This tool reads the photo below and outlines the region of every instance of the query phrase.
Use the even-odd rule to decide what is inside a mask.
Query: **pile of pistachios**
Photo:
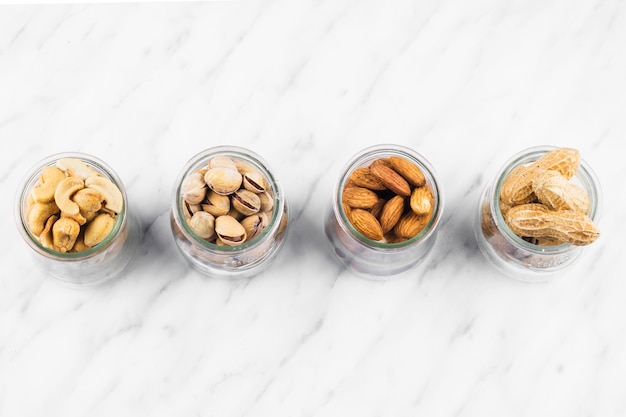
[[[274,205],[274,195],[267,178],[254,166],[248,162],[237,158],[220,155],[211,158],[203,168],[183,178],[180,191],[184,215],[189,227],[198,237],[216,245],[237,246],[250,241],[261,234],[268,225],[273,213]]]

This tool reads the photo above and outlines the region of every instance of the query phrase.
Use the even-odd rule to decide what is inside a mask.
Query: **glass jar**
[[[366,148],[354,156],[343,169],[335,188],[330,205],[327,210],[325,221],[325,234],[330,242],[333,255],[357,274],[370,279],[385,279],[415,267],[426,259],[436,241],[437,229],[443,210],[443,199],[441,187],[430,164],[423,156],[408,148],[398,145],[386,144]],[[404,158],[419,167],[426,179],[426,186],[430,188],[434,199],[432,215],[421,231],[410,239],[397,243],[389,243],[385,241],[373,240],[360,233],[350,222],[342,204],[344,188],[350,176],[355,169],[370,166],[375,160],[393,156]]]
[[[95,286],[108,281],[120,275],[134,257],[140,244],[142,231],[140,225],[131,215],[124,185],[118,176],[107,164],[93,156],[75,152],[56,154],[48,157],[37,163],[26,175],[17,192],[15,210],[16,222],[20,233],[33,252],[35,263],[45,274],[66,285],[76,287]],[[28,207],[32,202],[30,197],[33,189],[38,182],[45,167],[53,167],[61,158],[73,158],[79,160],[113,182],[122,194],[122,209],[115,217],[115,222],[112,229],[104,239],[94,246],[79,252],[61,252],[44,246],[38,236],[34,235],[28,227]]]
[[[175,184],[172,196],[171,213],[171,227],[176,244],[183,256],[199,271],[210,276],[229,278],[250,277],[264,270],[275,257],[284,243],[288,220],[288,207],[286,197],[279,182],[264,160],[251,150],[234,146],[218,146],[200,152],[187,162]],[[182,185],[185,178],[206,168],[209,160],[223,156],[228,157],[237,163],[242,163],[253,167],[264,176],[271,194],[273,208],[264,229],[254,238],[235,246],[226,246],[211,242],[201,237],[193,231],[188,222],[189,216],[188,209],[182,195]]]
[[[486,185],[480,198],[475,219],[475,234],[478,245],[484,256],[498,269],[506,275],[526,282],[538,282],[545,281],[558,272],[574,263],[584,248],[567,243],[553,246],[542,246],[526,241],[515,234],[507,225],[500,208],[500,196],[502,185],[505,179],[513,169],[521,165],[528,165],[535,161],[548,152],[557,148],[548,146],[540,146],[527,149],[515,155],[506,162],[496,175],[494,181]],[[596,224],[600,215],[601,201],[601,189],[596,176],[587,163],[581,159],[579,168],[574,176],[570,181],[583,189],[588,195],[590,202],[590,209],[589,216]]]

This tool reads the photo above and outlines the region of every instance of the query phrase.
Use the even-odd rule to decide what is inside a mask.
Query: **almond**
[[[342,206],[345,214],[348,218],[349,220],[352,211],[353,209],[349,206],[347,204],[343,203]]]
[[[404,158],[395,156],[391,156],[389,159],[391,165],[393,169],[397,172],[412,185],[416,187],[422,187],[425,183],[425,177],[423,173],[417,165],[408,160]]]
[[[354,170],[350,176],[348,180],[357,186],[366,188],[372,190],[383,190],[386,188],[376,176],[371,173],[370,169],[365,167],[361,167]]]
[[[379,198],[376,193],[368,189],[361,187],[351,187],[344,189],[342,198],[344,203],[353,208],[368,209],[372,207],[377,203]]]
[[[370,165],[370,171],[389,189],[395,193],[402,196],[407,197],[411,194],[411,189],[407,181],[399,174],[394,170],[382,164]]]
[[[400,237],[395,234],[392,229],[392,231],[391,231],[384,235],[384,239],[386,243],[390,244],[394,244],[403,242],[407,240],[406,238]]]
[[[387,201],[383,198],[379,198],[378,202],[370,209],[370,211],[374,217],[379,218],[385,205]]]
[[[418,187],[413,190],[411,195],[410,202],[410,206],[413,212],[418,215],[425,216],[429,215],[433,212],[434,200],[432,193],[428,187]]]
[[[386,167],[393,168],[392,166],[389,158],[377,158],[370,166],[370,170],[372,166],[381,165],[388,166]]]
[[[396,224],[401,217],[403,213],[404,209],[404,198],[400,196],[395,196],[388,201],[384,206],[381,213],[380,218],[380,222],[382,229],[385,234],[391,230]]]
[[[362,234],[369,239],[378,241],[383,239],[383,232],[380,224],[376,218],[368,211],[361,209],[355,209],[351,211],[350,217],[350,221],[355,228],[357,230]]]
[[[409,211],[400,219],[393,229],[396,236],[405,238],[409,239],[415,236],[424,229],[427,224],[429,220],[429,216],[422,216],[418,215],[411,211]]]

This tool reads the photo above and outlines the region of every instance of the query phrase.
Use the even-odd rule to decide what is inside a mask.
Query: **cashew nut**
[[[72,249],[72,252],[81,252],[90,249],[90,247],[85,244],[84,241],[84,232],[81,232],[78,236],[74,245]]]
[[[62,158],[56,161],[56,165],[58,168],[68,173],[69,176],[78,176],[84,180],[92,176],[99,175],[97,171],[93,168],[82,161],[78,159],[74,158]]]
[[[85,227],[84,238],[84,244],[90,247],[95,246],[103,241],[111,232],[115,226],[116,220],[110,215],[106,213],[102,213],[97,216]]]
[[[32,234],[39,236],[43,232],[45,225],[46,221],[53,215],[59,213],[59,208],[54,201],[47,203],[34,203],[32,207],[28,213],[28,227]]]
[[[74,220],[66,217],[62,217],[53,224],[52,228],[53,242],[55,250],[62,252],[67,252],[71,250],[80,232],[80,225]]]
[[[65,173],[58,168],[50,166],[44,167],[40,176],[39,183],[32,190],[32,195],[35,202],[49,202],[54,200],[55,191],[58,184],[66,178]]]
[[[88,221],[80,212],[74,215],[70,215],[64,212],[61,212],[61,217],[63,218],[67,218],[71,219],[75,221],[80,225],[84,225]]]
[[[71,198],[77,191],[84,188],[85,184],[82,178],[75,176],[70,176],[61,181],[56,188],[54,196],[55,201],[60,210],[70,216],[75,215],[79,213],[79,207]]]
[[[46,222],[43,232],[39,235],[39,240],[42,245],[43,246],[48,249],[55,250],[53,241],[52,230],[53,224],[58,220],[58,216],[52,215]]]
[[[103,198],[99,192],[90,188],[84,188],[75,193],[72,199],[79,207],[80,213],[87,221],[93,220],[96,216],[99,210],[101,210]]]
[[[99,192],[105,202],[105,207],[116,213],[121,213],[123,206],[123,197],[120,190],[112,181],[105,177],[101,176],[93,176],[85,179],[85,185],[89,188],[98,192]]]

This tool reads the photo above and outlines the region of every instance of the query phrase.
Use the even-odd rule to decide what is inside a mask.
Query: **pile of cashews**
[[[29,231],[45,248],[63,253],[85,251],[104,241],[114,228],[118,214],[123,210],[124,200],[121,191],[112,181],[81,160],[74,158],[61,158],[52,166],[43,167],[38,181],[32,189],[26,202],[25,217]]]

